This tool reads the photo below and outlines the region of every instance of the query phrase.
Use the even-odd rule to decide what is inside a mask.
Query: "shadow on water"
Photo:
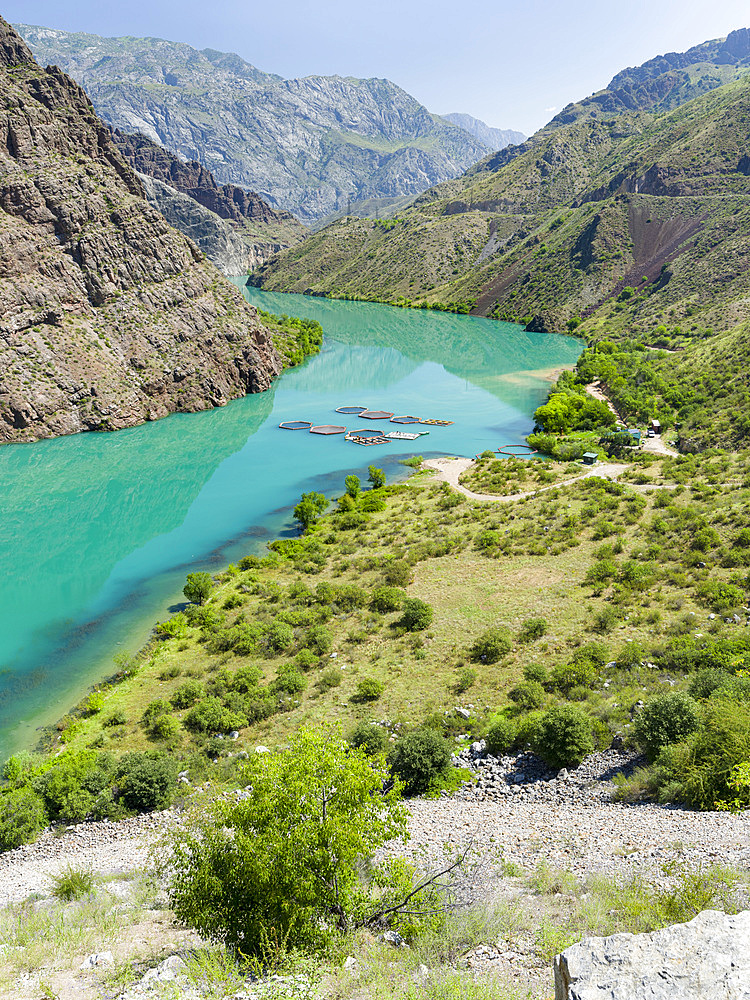
[[[365,476],[368,463],[384,467],[390,478],[406,473],[398,461],[409,454],[468,454],[509,441],[520,441],[529,428],[530,416],[548,389],[537,370],[574,362],[581,346],[569,338],[524,333],[517,327],[450,315],[250,291],[247,297],[272,311],[311,316],[323,324],[327,334],[323,352],[300,368],[285,373],[269,392],[244,398],[224,408],[191,415],[181,415],[112,434],[87,434],[28,445],[4,446],[0,452],[0,754],[33,741],[35,725],[59,718],[93,681],[110,674],[113,653],[131,652],[146,639],[154,621],[181,606],[185,573],[198,569],[215,570],[249,552],[262,552],[269,537],[293,534],[292,509],[301,492],[318,489],[330,496],[341,491],[344,476],[352,472]],[[455,420],[452,427],[431,428],[429,437],[376,449],[355,447],[341,439],[278,431],[279,421],[302,418],[325,423],[343,402]]]

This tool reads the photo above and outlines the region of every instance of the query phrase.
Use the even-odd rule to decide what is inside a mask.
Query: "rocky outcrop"
[[[218,185],[211,173],[197,162],[185,163],[167,150],[141,135],[128,135],[114,129],[113,138],[120,153],[139,175],[150,203],[162,213],[170,224],[194,241],[217,268],[227,275],[242,274],[263,263],[275,254],[301,241],[309,231],[288,212],[274,210],[255,193],[232,185]]]
[[[109,133],[81,88],[55,66],[42,71],[12,27],[0,19],[0,282],[0,442],[23,441],[92,429],[117,429],[180,410],[202,410],[247,393],[266,389],[281,366],[268,334],[236,288],[222,278],[193,243],[176,231],[145,201],[142,183],[116,150]]]
[[[313,76],[290,81],[258,70],[237,56],[158,39],[106,38],[20,24],[19,29],[41,61],[59,64],[86,88],[97,110],[108,123],[128,133],[141,133],[188,161],[200,161],[219,182],[257,191],[274,208],[283,207],[307,224],[348,208],[348,204],[373,199],[414,196],[433,184],[456,176],[487,153],[487,148],[471,134],[432,114],[390,80]]]
[[[750,910],[731,917],[717,911],[704,911],[688,923],[673,926],[648,934],[617,934],[604,938],[590,938],[570,947],[555,958],[555,1000],[749,1000],[750,990]]]

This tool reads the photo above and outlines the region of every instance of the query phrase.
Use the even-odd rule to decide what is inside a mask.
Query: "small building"
[[[656,435],[660,435],[661,431],[661,426],[659,420],[653,419],[650,426]]]
[[[641,433],[640,429],[634,428],[630,428],[626,430],[628,434],[633,440],[633,445],[639,446],[641,442]]]
[[[584,464],[589,465],[594,465],[598,458],[598,454],[593,452],[585,452],[582,457]]]

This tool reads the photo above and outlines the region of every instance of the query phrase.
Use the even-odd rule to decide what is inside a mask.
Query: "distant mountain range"
[[[490,149],[497,151],[512,144],[516,145],[525,141],[526,137],[523,133],[512,130],[500,129],[489,126],[484,122],[467,114],[461,113],[452,113],[441,116],[468,132]]]
[[[489,146],[468,131],[430,112],[389,80],[314,76],[291,81],[259,70],[236,55],[153,38],[109,38],[21,24],[16,27],[41,63],[58,65],[84,86],[100,116],[124,133],[140,133],[188,161],[197,161],[211,171],[219,184],[233,184],[256,191],[274,208],[288,210],[308,225],[339,211],[356,212],[359,202],[375,202],[384,210],[460,173],[487,154]]]

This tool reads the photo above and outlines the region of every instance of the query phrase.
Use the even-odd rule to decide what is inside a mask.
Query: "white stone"
[[[111,951],[100,953],[94,953],[88,956],[80,966],[80,971],[89,970],[98,967],[113,968],[115,964],[113,955]]]

